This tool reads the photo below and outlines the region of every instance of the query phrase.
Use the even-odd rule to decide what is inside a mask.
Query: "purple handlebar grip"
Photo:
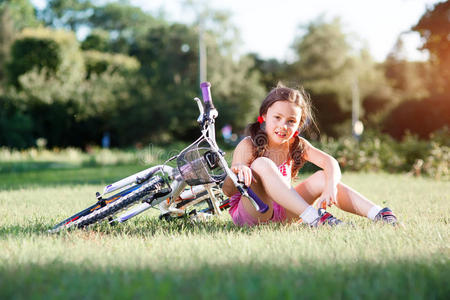
[[[264,213],[269,209],[268,205],[263,202],[251,189],[252,188],[248,188],[247,191],[248,195],[255,201],[258,206],[258,210],[260,213]]]
[[[202,92],[203,97],[203,101],[206,103],[208,102],[212,102],[211,99],[212,101],[210,90],[211,84],[208,82],[202,82],[200,85]]]

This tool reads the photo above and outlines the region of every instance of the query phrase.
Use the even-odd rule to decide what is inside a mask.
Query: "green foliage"
[[[250,123],[254,123],[257,117],[260,105],[265,96],[266,92],[259,82],[259,74],[252,70],[253,65],[253,61],[246,57],[242,57],[239,61],[233,61],[232,57],[228,56],[221,56],[213,53],[209,58],[210,66],[211,70],[209,72],[210,80],[213,86],[212,91],[215,103],[220,113],[217,125],[218,129],[225,124],[229,124],[233,126],[235,132],[243,129]],[[214,68],[220,64],[221,68]]]
[[[92,50],[88,51],[84,51],[83,55],[86,68],[86,76],[89,80],[92,74],[101,74],[107,71],[108,73],[113,74],[117,72],[123,75],[129,75],[136,72],[140,67],[139,62],[134,58],[121,54],[112,54]]]
[[[384,131],[397,139],[401,139],[407,131],[409,131],[424,139],[428,139],[431,133],[446,126],[450,128],[450,104],[449,97],[445,95],[436,95],[419,101],[413,100],[403,102],[394,109],[392,111],[385,120],[384,127]]]
[[[185,25],[174,24],[169,26],[161,26],[150,29],[146,37],[138,41],[133,45],[131,55],[135,56],[141,63],[140,73],[143,78],[139,80],[139,88],[134,89],[136,102],[128,107],[123,107],[124,114],[131,116],[122,126],[116,126],[127,132],[131,126],[137,136],[144,136],[144,141],[153,140],[166,140],[171,137],[178,139],[189,140],[199,134],[196,121],[198,114],[197,106],[192,99],[200,94],[198,79],[198,36],[195,30]],[[263,96],[264,92],[258,83],[258,79],[255,73],[250,71],[251,61],[244,59],[235,62],[231,56],[223,55],[213,34],[208,34],[206,40],[208,52],[208,79],[212,84],[212,94],[220,114],[218,121],[218,128],[225,123],[230,123],[238,129],[243,128],[257,113],[257,108]],[[151,131],[147,126],[136,125],[136,121],[142,124],[151,124]]]
[[[29,0],[0,0],[0,94],[1,92],[1,88],[6,85],[8,75],[6,70],[7,68],[7,63],[11,56],[11,46],[18,33],[23,29],[27,27],[35,27],[40,24],[36,18],[35,11]]]
[[[48,149],[44,147],[34,147],[23,150],[10,149],[5,147],[0,147],[0,173],[19,172],[48,169],[74,169],[82,167],[107,166],[113,166],[128,165],[132,166],[152,164],[161,164],[167,159],[166,150],[162,147],[153,145],[140,149],[119,150],[117,149],[106,149],[95,147],[89,147],[87,152],[77,148],[58,148]],[[173,148],[172,151],[178,148]]]
[[[343,171],[366,171],[409,172],[414,175],[427,175],[437,179],[450,180],[450,162],[449,158],[450,152],[450,142],[448,129],[443,131],[432,136],[431,141],[420,140],[417,136],[411,135],[406,135],[402,141],[398,142],[387,135],[375,135],[369,132],[364,135],[362,141],[358,141],[349,137],[342,137],[338,139],[323,137],[317,145],[321,149],[328,153],[337,159]]]
[[[8,74],[16,89],[6,86],[0,89],[0,93],[18,104],[2,112],[3,128],[11,128],[3,132],[3,143],[11,147],[24,147],[34,144],[34,140],[42,137],[48,140],[48,146],[60,146],[98,144],[104,132],[109,131],[114,146],[124,146],[140,142],[168,142],[175,139],[188,141],[199,134],[196,121],[198,114],[197,107],[191,99],[200,94],[198,78],[198,37],[201,26],[207,48],[208,64],[208,80],[212,82],[213,97],[220,114],[217,120],[217,128],[229,123],[237,133],[256,118],[258,107],[268,89],[274,87],[279,80],[290,86],[304,85],[311,94],[320,129],[326,135],[336,137],[350,133],[350,107],[353,86],[357,86],[362,104],[361,117],[366,127],[384,130],[399,139],[408,130],[425,139],[431,132],[448,124],[446,98],[431,100],[438,70],[427,63],[411,63],[402,58],[402,42],[400,38],[385,64],[376,65],[366,49],[352,49],[349,35],[338,18],[331,20],[320,18],[302,27],[303,34],[297,37],[292,47],[298,56],[291,63],[260,59],[255,53],[239,58],[234,50],[239,41],[239,32],[230,21],[230,12],[211,9],[205,2],[188,1],[185,7],[192,9],[198,18],[192,25],[172,24],[159,17],[155,17],[126,1],[103,2],[86,0],[48,0],[46,10],[37,13],[51,27],[77,30],[82,27],[90,30],[86,39],[80,45],[73,32],[58,31],[45,28],[26,29],[19,35],[14,34],[15,30],[35,25],[35,13],[27,0],[14,1],[0,1],[0,66],[10,59],[6,74],[0,69],[0,80]],[[445,43],[437,43],[434,38],[442,40],[447,26],[436,26],[437,22],[444,22],[441,17],[447,6],[436,5],[419,22],[415,29],[431,38],[423,47],[434,47],[432,59],[436,65]],[[405,100],[425,98],[430,99],[414,103],[398,104]],[[356,169],[365,168],[362,163]],[[439,65],[446,60],[440,58]]]
[[[93,5],[90,0],[47,0],[47,6],[42,13],[42,17],[45,21],[46,24],[58,28],[64,27],[74,31],[80,27],[81,25],[85,25],[90,14],[88,10],[92,9]]]
[[[437,3],[432,7],[428,9],[412,29],[420,34],[424,41],[422,48],[427,50],[430,54],[430,59],[440,75],[435,78],[434,88],[436,93],[450,93],[450,42],[449,38],[450,32],[450,21],[449,17],[450,11],[450,1],[443,1]]]
[[[336,94],[339,105],[345,110],[349,110],[351,101],[352,85],[357,83],[360,91],[360,97],[363,99],[369,94],[377,91],[379,85],[384,83],[383,74],[377,68],[367,49],[354,49],[350,46],[349,35],[344,32],[342,26],[340,19],[336,18],[329,22],[320,18],[303,27],[307,33],[297,38],[293,46],[298,58],[290,67],[291,71],[290,75],[297,79],[309,90],[314,94]]]
[[[247,56],[254,61],[254,65],[250,70],[260,73],[260,83],[265,87],[266,91],[270,91],[272,88],[276,87],[277,83],[284,77],[286,77],[286,75],[288,64],[279,61],[275,59],[270,59],[266,60],[262,59],[255,53],[251,53]]]
[[[109,50],[110,46],[110,41],[109,32],[99,29],[95,29],[82,41],[81,45],[81,49],[86,51],[87,50],[94,50],[102,52],[106,52]]]
[[[35,70],[29,73],[36,73],[40,75],[60,81],[61,85],[77,85],[83,77],[84,73],[83,59],[79,50],[79,45],[73,33],[60,30],[55,31],[47,28],[28,28],[23,31],[13,44],[11,61],[8,66],[8,70],[13,84],[30,92],[37,91],[42,92],[43,87],[40,81],[33,82],[36,76],[32,74],[30,79],[27,73],[28,71]]]
[[[419,174],[422,173],[437,179],[449,180],[450,176],[449,166],[450,156],[450,146],[442,146],[437,143],[432,142],[430,154],[425,158],[423,166],[422,164],[422,160],[419,159],[414,166],[415,167],[414,171]]]
[[[343,31],[340,19],[336,18],[329,23],[321,19],[312,22],[305,26],[306,33],[301,37],[296,40],[293,47],[298,57],[298,61],[293,64],[293,71],[297,78],[301,79],[306,88],[310,89],[315,92],[328,93],[332,92],[345,95],[350,86],[351,82],[346,80],[353,80],[353,78],[347,78],[350,74],[345,74],[353,71],[349,68],[351,64],[350,52],[351,48]],[[340,87],[344,90],[335,89]],[[336,80],[340,83],[338,86]]]
[[[122,112],[130,117],[127,124],[127,120],[123,120],[123,126],[117,126],[123,129],[123,134],[133,128],[137,130],[136,135],[148,139],[160,139],[164,136],[186,136],[187,131],[192,129],[195,125],[196,115],[196,106],[193,97],[197,95],[197,59],[196,36],[195,32],[185,25],[174,24],[169,26],[161,26],[150,29],[146,36],[135,43],[132,47],[131,55],[135,56],[141,63],[140,75],[133,90],[134,96],[132,104],[122,107]],[[189,51],[182,51],[183,46]]]
[[[33,146],[34,141],[32,134],[32,128],[33,122],[31,116],[24,112],[14,100],[0,94],[0,145],[22,148]]]
[[[115,2],[111,3],[108,3],[103,6],[94,6],[93,13],[89,18],[89,25],[93,28],[101,29],[109,32],[110,36],[109,50],[114,52],[125,53],[130,53],[130,45],[145,36],[149,29],[165,23],[164,21],[158,20],[151,15],[144,12],[141,8],[131,5],[127,2]]]
[[[332,137],[336,137],[348,133],[351,127],[349,123],[351,115],[351,112],[343,110],[340,106],[338,102],[336,94],[317,94],[311,93],[311,102],[314,109],[316,122],[321,133]]]
[[[131,5],[127,2],[113,2],[111,3],[107,3],[103,6],[94,6],[93,13],[89,18],[89,22],[93,28],[99,28],[111,32],[116,32],[117,38],[121,38],[126,39],[129,44],[134,40],[127,40],[131,38],[139,37],[146,33],[148,29],[162,22],[161,21],[146,13],[139,7]]]
[[[11,56],[12,54],[12,63],[8,66],[11,79],[11,83],[18,87],[19,76],[35,68],[40,71],[44,68],[50,72],[55,73],[61,62],[60,56],[59,55],[61,51],[57,43],[51,39],[44,39],[31,37],[27,37],[16,41],[12,47]]]
[[[29,0],[0,0],[0,14],[8,10],[8,13],[12,19],[14,26],[15,31],[19,31],[27,27],[36,27],[41,23],[37,19],[35,10],[33,6]]]
[[[110,119],[122,102],[130,101],[129,85],[134,82],[135,74],[139,68],[139,61],[125,55],[103,53],[92,51],[82,53],[73,33],[45,28],[25,29],[14,44],[15,50],[10,66],[11,74],[17,74],[14,78],[19,83],[19,89],[8,89],[8,96],[26,105],[25,112],[32,117],[33,128],[32,135],[34,139],[41,137],[47,138],[49,146],[65,146],[72,145],[83,146],[89,143],[98,143],[104,130],[112,130]],[[15,143],[9,142],[5,145],[13,147],[24,147],[23,143]],[[23,134],[18,132],[5,135]]]
[[[82,48],[87,50],[92,49],[101,51],[116,52],[128,54],[130,45],[142,37],[150,28],[165,22],[155,18],[138,7],[131,5],[128,1],[108,2],[103,5],[97,4],[97,1],[81,0],[50,0],[43,14],[47,24],[57,28],[69,28],[74,31],[82,27],[87,27],[93,30],[83,43]],[[99,30],[104,32],[99,35]],[[101,43],[96,44],[97,40]]]
[[[6,77],[7,75],[5,71],[6,67],[6,63],[10,56],[10,48],[14,38],[15,32],[14,28],[14,24],[8,9],[0,9],[0,93],[2,88],[6,83]]]
[[[432,73],[431,66],[428,62],[414,62],[408,61],[404,54],[404,43],[402,38],[400,35],[393,49],[389,54],[383,65],[386,77],[393,89],[397,94],[395,98],[400,98],[400,100],[413,99],[421,99],[428,96],[430,92],[432,78],[434,78]]]
[[[366,49],[354,49],[350,46],[349,35],[344,32],[340,19],[336,18],[328,22],[321,17],[301,28],[306,32],[301,36],[297,37],[294,43],[293,48],[297,56],[296,60],[288,66],[287,72],[284,76],[286,82],[290,83],[294,80],[295,84],[302,84],[312,96],[313,105],[317,108],[317,114],[321,130],[328,135],[335,136],[346,134],[349,121],[354,86],[358,87],[360,102],[369,97],[380,94],[380,88],[387,85],[383,72],[377,66]],[[344,119],[348,121],[343,123]]]

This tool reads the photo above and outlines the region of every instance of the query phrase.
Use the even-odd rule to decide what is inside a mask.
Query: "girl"
[[[230,197],[230,213],[234,223],[241,226],[251,226],[269,221],[280,222],[296,220],[300,217],[302,221],[314,227],[324,224],[335,225],[343,223],[322,208],[318,210],[311,205],[317,200],[320,207],[335,205],[342,210],[366,217],[375,221],[383,221],[393,225],[397,224],[397,219],[389,208],[381,208],[348,186],[340,182],[341,174],[337,161],[329,155],[314,147],[306,140],[298,135],[312,119],[311,107],[309,98],[303,90],[295,90],[280,85],[270,92],[261,104],[258,122],[249,125],[248,129],[250,134],[239,143],[234,151],[231,169],[245,185],[250,186],[257,195],[270,207],[266,213],[259,213],[247,198],[240,196],[229,177],[224,181],[223,192]],[[291,187],[291,178],[295,177],[306,160],[322,168],[322,170],[315,173],[295,187]]]

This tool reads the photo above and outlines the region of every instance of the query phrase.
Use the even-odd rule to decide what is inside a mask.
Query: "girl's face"
[[[266,123],[266,131],[269,141],[269,145],[280,145],[288,142],[293,136],[298,127],[301,120],[301,108],[294,103],[287,101],[277,101],[269,107],[267,113],[263,117]]]

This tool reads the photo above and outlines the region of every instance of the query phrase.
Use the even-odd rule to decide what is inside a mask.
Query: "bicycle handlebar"
[[[213,107],[211,94],[210,90],[211,84],[208,82],[202,82],[200,85],[202,92],[203,100],[205,104],[210,103]]]

